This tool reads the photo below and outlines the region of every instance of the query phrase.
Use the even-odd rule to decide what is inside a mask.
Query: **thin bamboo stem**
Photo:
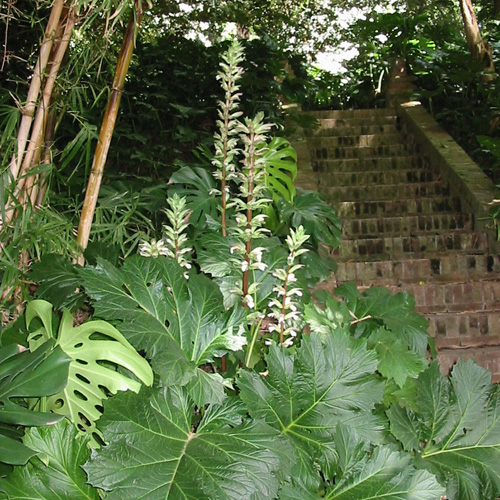
[[[19,203],[25,206],[28,200],[27,191],[31,190],[35,179],[31,178],[27,174],[30,168],[36,164],[39,160],[42,146],[51,98],[59,70],[66,52],[76,20],[76,9],[71,9],[68,14],[63,32],[60,40],[54,52],[50,65],[50,69],[46,79],[39,105],[36,111],[35,118],[32,126],[29,144],[20,168],[17,174],[18,181],[16,186],[15,197]],[[2,226],[4,227],[13,219],[15,212],[15,208],[12,203],[6,211]]]
[[[129,21],[122,45],[121,51],[118,59],[110,96],[107,105],[102,123],[87,187],[78,229],[77,241],[83,250],[87,247],[96,205],[105,165],[118,113],[121,98],[124,88],[125,80],[134,50],[136,30],[140,24],[143,13],[143,0],[137,0]],[[83,255],[79,255],[78,264],[83,264],[84,260]]]
[[[51,12],[44,36],[39,55],[32,78],[25,105],[21,109],[22,116],[17,139],[17,154],[15,153],[11,159],[10,168],[12,179],[17,179],[23,158],[32,122],[36,107],[36,103],[39,95],[42,81],[42,76],[45,72],[53,46],[54,36],[60,23],[61,16],[64,5],[64,0],[56,0],[52,7]]]
[[[61,39],[54,53],[53,59],[50,64],[50,69],[44,85],[41,101],[37,109],[30,139],[30,143],[20,169],[19,175],[25,175],[29,168],[35,164],[34,159],[37,152],[39,153],[43,141],[44,131],[48,116],[48,112],[52,95],[59,70],[70,41],[72,32],[76,21],[76,9],[71,9],[68,14],[63,34]]]

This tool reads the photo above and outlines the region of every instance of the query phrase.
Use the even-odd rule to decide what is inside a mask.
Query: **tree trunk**
[[[472,56],[482,62],[485,72],[494,74],[495,72],[492,53],[492,48],[487,41],[482,38],[473,7],[472,0],[459,0],[463,20],[465,29],[467,45]],[[491,78],[485,78],[488,80],[493,78],[493,74]]]
[[[115,125],[126,77],[134,49],[136,31],[140,24],[143,13],[143,0],[136,0],[135,7],[131,15],[124,38],[120,54],[118,59],[110,96],[107,105],[103,119],[92,165],[78,228],[77,241],[83,250],[87,247],[92,223],[104,169]],[[78,257],[78,264],[84,264],[83,254]]]

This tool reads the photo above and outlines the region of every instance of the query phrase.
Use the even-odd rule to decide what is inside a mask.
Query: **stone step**
[[[474,217],[468,214],[455,213],[447,214],[423,215],[416,215],[403,217],[399,216],[391,217],[377,217],[353,219],[346,219],[342,221],[343,235],[348,238],[353,238],[357,236],[364,238],[371,237],[376,237],[382,235],[397,235],[401,236],[426,232],[436,232],[454,230],[464,230],[473,231]]]
[[[307,136],[318,137],[347,136],[382,134],[396,134],[401,131],[399,126],[394,120],[394,123],[384,124],[364,124],[357,126],[340,126],[320,128],[305,131]]]
[[[406,183],[411,184],[416,183],[431,182],[435,181],[438,175],[430,169],[424,168],[419,169],[385,170],[375,170],[360,172],[337,172],[331,171],[323,172],[318,181],[319,186],[325,187],[344,186],[384,185]]]
[[[355,239],[342,239],[339,248],[335,250],[334,258],[341,259],[354,259],[359,260],[368,257],[379,259],[384,258],[393,259],[403,255],[421,257],[428,253],[456,251],[472,253],[486,252],[488,247],[488,237],[486,233],[472,233],[467,231],[461,232],[457,231],[435,235],[401,236]]]
[[[391,291],[408,291],[415,299],[416,304],[415,311],[424,314],[442,314],[447,312],[460,313],[473,313],[500,310],[500,280],[496,279],[485,279],[481,280],[475,280],[455,281],[447,283],[406,283],[396,287],[393,287]]]
[[[461,312],[426,314],[425,316],[429,322],[429,327],[428,332],[437,339],[438,348],[442,349],[475,347],[493,345],[498,347],[500,331],[500,311],[492,310],[493,311]],[[448,336],[448,335],[451,331],[454,335]]]
[[[391,217],[405,215],[432,215],[438,213],[461,212],[461,206],[460,199],[456,197],[428,197],[415,199],[371,201],[349,201],[332,204],[335,209],[340,219],[348,218],[371,217]]]
[[[312,167],[314,172],[318,173],[331,172],[346,172],[350,173],[380,171],[408,170],[409,169],[415,170],[428,168],[428,161],[418,155],[410,154],[391,157],[382,157],[378,156],[369,158],[359,158],[327,159],[312,159]]]
[[[420,258],[388,260],[356,261],[352,260],[342,261],[337,261],[337,270],[335,274],[335,279],[338,284],[348,282],[355,281],[364,287],[375,286],[393,286],[403,282],[426,282],[431,281],[438,282],[449,281],[453,279],[465,280],[490,278],[492,273],[500,273],[500,260],[498,256],[486,254],[475,254],[448,252],[449,253],[430,254]]]
[[[419,197],[444,196],[449,196],[449,188],[441,182],[436,181],[432,182],[407,184],[392,184],[380,185],[374,184],[370,185],[350,186],[335,186],[322,190],[322,194],[329,203],[355,201],[364,199],[368,199],[380,201],[387,200],[395,200]]]
[[[438,359],[440,364],[440,368],[443,373],[449,373],[453,365],[460,359],[470,359],[475,360],[477,364],[490,370],[493,383],[500,383],[499,347],[498,343],[499,333],[494,333],[488,336],[488,342],[484,344],[480,341],[476,344],[479,346],[475,348],[459,347],[441,347],[438,353]],[[496,318],[492,315],[492,324]]]
[[[352,147],[330,146],[315,147],[311,144],[311,154],[312,158],[317,160],[334,159],[352,159],[356,158],[361,159],[385,157],[402,156],[414,155],[417,151],[416,147],[413,143],[405,144],[391,144],[385,145],[364,147]]]
[[[374,118],[381,117],[391,117],[395,119],[396,117],[393,110],[388,108],[375,108],[371,109],[360,109],[338,110],[328,110],[310,111],[306,113],[319,120],[326,119],[333,119],[337,118],[348,119]]]
[[[415,142],[413,136],[404,136],[398,132],[393,134],[352,135],[314,137],[308,138],[308,144],[313,148],[337,148],[342,147],[371,148],[382,145],[387,146],[405,144],[414,144]]]

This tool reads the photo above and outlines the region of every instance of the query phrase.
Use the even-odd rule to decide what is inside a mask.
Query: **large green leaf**
[[[297,175],[297,153],[291,145],[289,141],[280,137],[274,137],[269,144],[266,145],[264,154],[262,157],[265,162],[265,168],[267,173],[266,182],[272,193],[273,200],[276,201],[281,198],[289,202],[293,201],[295,194],[294,180]]]
[[[311,239],[311,243],[316,246],[320,243],[326,244],[332,248],[338,247],[340,241],[341,231],[340,222],[332,207],[327,204],[319,195],[318,193],[299,190],[298,195],[294,198],[292,204],[283,199],[278,200],[278,207],[281,219],[290,224],[293,228],[297,228],[302,225]]]
[[[339,458],[337,463],[335,477],[327,476],[320,495],[316,490],[301,484],[300,479],[293,484],[285,486],[279,500],[317,500],[321,498],[331,500],[372,500],[376,499],[399,500],[438,500],[446,492],[433,475],[426,471],[416,469],[412,463],[411,456],[400,452],[390,446],[380,446],[370,451],[366,451],[362,442],[351,430],[343,426],[338,426],[334,441]]]
[[[191,209],[190,222],[193,227],[201,228],[205,222],[206,214],[214,219],[218,217],[218,201],[214,193],[216,186],[214,178],[208,170],[200,167],[182,167],[170,177],[169,184],[175,185],[171,188],[182,197],[186,197],[187,208]]]
[[[0,482],[0,491],[4,492],[9,500],[98,500],[100,497],[97,490],[87,484],[85,473],[81,468],[90,455],[87,439],[82,437],[68,420],[64,419],[56,425],[49,427],[32,428],[27,431],[24,437],[24,443],[36,452],[38,456],[25,466],[16,468],[8,477]]]
[[[408,378],[416,378],[427,366],[427,360],[421,355],[413,351],[399,338],[394,335],[394,333],[384,328],[378,328],[369,336],[369,345],[373,345],[379,357],[378,371],[385,377],[389,379],[393,379],[400,388],[404,386]]]
[[[19,354],[18,346],[12,345],[0,349],[0,423],[8,424],[0,426],[0,462],[17,465],[24,464],[33,455],[33,451],[20,442],[14,426],[35,426],[52,425],[60,420],[62,416],[42,412],[29,410],[23,403],[23,398],[33,398],[51,395],[63,389],[66,385],[68,377],[68,370],[71,359],[58,347],[54,347],[55,342],[51,339],[35,352],[26,351]]]
[[[226,311],[218,286],[206,277],[192,272],[188,281],[184,276],[184,270],[175,262],[166,258],[152,259],[135,256],[126,260],[122,268],[117,268],[105,261],[99,261],[97,267],[81,270],[86,291],[95,301],[95,313],[102,318],[121,321],[120,330],[138,350],[145,350],[163,383],[184,385],[196,382],[197,388],[196,393],[203,398],[196,401],[200,405],[212,400],[214,393],[206,376],[200,372],[200,367],[229,351],[237,351],[247,342],[243,333],[244,317],[241,306]],[[222,384],[219,384],[218,401],[223,397]],[[207,390],[202,392],[198,384]]]
[[[353,283],[349,283],[336,288],[336,294],[345,299],[349,308],[358,320],[355,324],[354,331],[356,335],[369,336],[378,325],[383,325],[389,330],[407,347],[422,357],[426,354],[430,338],[427,333],[428,322],[425,318],[414,312],[415,302],[414,298],[407,293],[392,294],[388,289],[381,287],[372,287],[361,294]]]
[[[452,500],[490,500],[500,495],[500,393],[497,387],[490,384],[491,375],[487,370],[478,366],[472,361],[459,361],[453,370],[449,381],[439,370],[436,362],[420,376],[417,382],[418,394],[416,399],[417,411],[406,409],[404,412],[394,407],[388,413],[391,423],[391,429],[396,437],[402,441],[406,448],[415,450],[421,458],[421,464],[438,475],[441,481],[448,486],[447,496]],[[411,427],[418,438],[411,436]]]
[[[73,316],[65,309],[57,333],[57,344],[71,359],[67,385],[63,390],[47,399],[47,407],[57,413],[68,416],[82,431],[92,434],[96,429],[96,422],[101,416],[100,407],[108,392],[115,395],[117,391],[131,390],[137,392],[141,385],[137,380],[116,371],[117,366],[128,372],[147,385],[151,385],[153,381],[153,373],[147,361],[141,357],[117,329],[107,322],[98,320],[88,322],[73,328]],[[52,307],[47,301],[36,300],[29,303],[26,312],[26,317],[28,328],[35,318],[41,318],[43,326],[31,333],[28,339],[32,348],[36,348],[40,342],[53,336],[51,321]]]
[[[421,350],[419,342],[423,344],[423,339],[428,339],[425,330],[410,330],[405,333],[406,328],[410,328],[413,321],[417,327],[421,319],[423,328],[425,320],[411,311],[410,304],[404,301],[405,297],[393,296],[389,293],[385,293],[385,289],[371,289],[366,295],[361,295],[354,284],[338,288],[339,295],[347,298],[346,302],[339,301],[328,295],[319,298],[324,303],[322,308],[314,304],[308,304],[305,309],[305,318],[312,330],[324,337],[334,335],[337,330],[349,329],[354,332],[356,336],[366,336],[368,340],[368,347],[376,351],[378,359],[378,370],[386,379],[393,380],[401,389],[405,384],[408,378],[415,378],[427,367],[427,362],[423,354],[416,352],[412,348]],[[409,326],[402,321],[398,324],[395,320],[395,311],[398,311],[408,319]],[[386,320],[388,325],[398,329],[390,332],[384,325]],[[401,336],[399,328],[404,332]],[[418,340],[412,340],[415,335]]]
[[[209,407],[199,425],[194,430],[192,418],[195,404],[182,389],[173,387],[153,390],[143,390],[139,395],[125,394],[117,396],[107,404],[101,424],[108,445],[92,452],[92,459],[84,466],[91,484],[107,491],[108,500],[135,500],[141,498],[151,500],[197,500],[211,498],[221,500],[259,499],[266,500],[275,498],[281,481],[289,474],[292,457],[291,451],[285,439],[274,429],[260,421],[247,421],[243,418],[244,410],[231,403]]]
[[[373,406],[382,400],[383,384],[373,374],[377,366],[375,353],[366,349],[365,342],[352,340],[347,333],[341,331],[322,340],[318,335],[305,336],[295,355],[280,346],[272,345],[266,358],[268,373],[265,378],[253,372],[244,372],[238,381],[241,397],[248,407],[250,415],[257,419],[263,419],[289,438],[294,446],[299,463],[294,474],[313,484],[317,479],[313,463],[321,463],[328,472],[336,456],[333,440],[336,424],[344,423],[358,430],[367,443],[379,440],[383,422],[372,414]]]
[[[60,255],[52,254],[45,254],[41,260],[33,265],[30,275],[30,279],[35,282],[39,282],[36,292],[37,297],[51,302],[55,308],[59,309],[65,307],[71,310],[75,310],[83,305],[85,297],[83,293],[74,291],[80,287],[79,279],[77,269],[68,259]]]

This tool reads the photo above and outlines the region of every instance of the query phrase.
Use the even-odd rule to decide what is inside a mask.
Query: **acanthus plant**
[[[92,303],[94,317],[107,326],[90,322],[69,345],[75,352],[86,343],[111,341],[110,335],[116,335],[145,372],[143,353],[155,375],[142,376],[145,384],[136,392],[103,391],[98,377],[75,378],[103,394],[100,418],[91,421],[102,435],[103,447],[88,448],[91,437],[63,418],[35,415],[23,434],[11,415],[8,429],[18,446],[19,458],[13,471],[4,471],[0,487],[0,497],[11,499],[99,499],[198,500],[202,499],[359,500],[493,500],[500,492],[500,393],[490,382],[489,372],[470,361],[457,363],[450,377],[440,374],[437,362],[427,362],[427,321],[413,311],[414,302],[408,294],[391,295],[386,289],[373,288],[362,294],[351,285],[336,290],[336,296],[318,292],[314,302],[303,284],[307,269],[297,267],[313,254],[311,240],[321,241],[333,216],[313,195],[306,200],[315,212],[307,213],[306,202],[282,205],[291,222],[299,222],[284,240],[264,233],[251,242],[254,309],[262,322],[272,320],[268,328],[248,330],[249,307],[243,307],[240,294],[232,301],[230,293],[246,253],[245,241],[231,226],[226,237],[220,233],[220,221],[210,216],[202,228],[188,224],[183,210],[196,210],[188,204],[173,217],[180,223],[170,236],[187,245],[181,235],[198,229],[189,280],[176,258],[156,245],[158,255],[126,257],[121,265],[99,258],[95,264],[71,271]],[[1,346],[24,341],[28,353],[17,354],[10,348],[0,363],[0,403],[8,409],[22,408],[22,416],[39,408],[32,399],[62,392],[69,363],[98,361],[76,355],[72,360],[60,352],[66,341],[48,358],[58,338],[70,339],[75,333],[66,313],[54,341],[46,332],[52,331],[48,303],[38,303],[44,312],[27,314],[27,330],[15,324],[0,334]],[[44,391],[12,390],[6,370],[15,364],[15,374],[29,386],[30,374],[46,357],[48,369],[58,360],[63,383],[48,383]],[[101,367],[121,380],[125,365],[109,359]],[[233,245],[242,245],[238,270],[231,261]],[[220,359],[226,354],[236,360],[226,372],[221,371]],[[47,343],[47,350],[30,350],[29,339]],[[137,390],[140,383],[127,378],[132,389]],[[297,339],[287,347],[287,338]]]

